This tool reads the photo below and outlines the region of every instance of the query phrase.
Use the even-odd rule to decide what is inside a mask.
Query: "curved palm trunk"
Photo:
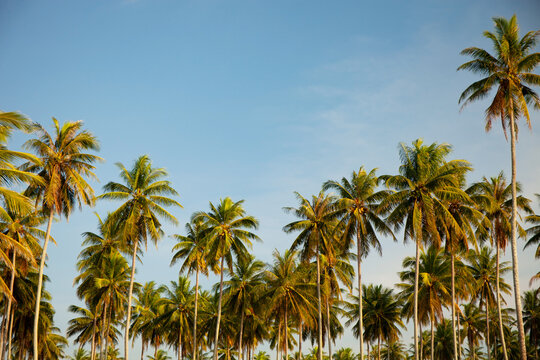
[[[239,360],[243,360],[242,355],[242,344],[243,332],[244,318],[245,308],[245,304],[242,305],[241,321],[240,326],[239,341],[238,358]]]
[[[299,360],[302,360],[302,341],[303,333],[302,335],[303,329],[303,325],[301,320],[300,319],[299,332]]]
[[[8,360],[12,359],[11,353],[12,347],[11,349],[12,335],[12,331],[14,319],[14,312],[12,312],[10,321],[9,325],[8,340],[8,349],[7,353],[8,355]]]
[[[319,240],[317,240],[317,251],[316,256],[317,256],[316,260],[317,268],[317,285],[318,307],[318,349],[317,360],[322,360],[322,319],[321,300],[320,277],[320,271],[319,248]]]
[[[35,313],[34,317],[33,336],[33,359],[38,360],[38,332],[39,318],[42,286],[44,266],[45,266],[45,261],[48,243],[50,239],[51,226],[54,213],[51,208],[49,216],[46,233],[40,263],[38,278],[38,285],[36,295]]]
[[[143,339],[141,342],[141,360],[144,360],[145,345],[145,341]]]
[[[218,311],[218,316],[217,321],[215,338],[214,345],[214,360],[218,360],[218,346],[219,332],[221,316],[222,299],[223,281],[224,263],[224,259],[222,256],[221,260],[220,271],[220,288],[219,292]]]
[[[487,299],[485,304],[486,318],[486,332],[485,339],[486,345],[487,359],[490,360],[491,358],[490,344],[489,337],[489,311],[487,303]]]
[[[452,308],[451,315],[453,338],[453,345],[454,352],[453,356],[454,360],[458,360],[457,341],[456,327],[455,314],[455,302],[456,304],[455,297],[455,261],[453,249],[451,249],[451,284]]]
[[[419,239],[416,242],[416,251],[415,274],[414,297],[414,342],[415,356],[415,360],[419,360],[418,343],[418,292],[419,270]]]
[[[135,272],[136,258],[137,253],[138,241],[135,241],[132,257],[132,263],[130,283],[128,295],[127,313],[126,320],[125,328],[124,351],[124,360],[128,360],[129,354],[129,330],[131,319],[131,304],[133,292],[133,288]]]
[[[197,325],[198,303],[198,298],[199,276],[199,269],[197,265],[196,275],[196,279],[195,298],[194,321],[193,330],[193,360],[197,360],[197,349],[198,351],[197,342]]]
[[[431,313],[431,347],[430,351],[431,355],[431,359],[429,360],[434,360],[434,344],[435,346],[434,339],[434,323],[435,321],[433,311]]]
[[[284,354],[285,352],[285,360],[288,360],[288,325],[287,302],[285,305],[285,345]],[[240,360],[242,360],[241,358]]]
[[[363,344],[363,314],[362,291],[361,268],[361,259],[362,253],[361,242],[360,229],[357,224],[357,258],[358,280],[358,286],[359,308],[359,334],[360,352],[359,354],[360,360],[363,360],[364,355]]]
[[[9,324],[11,317],[12,298],[13,292],[14,284],[16,269],[16,254],[14,248],[12,251],[12,262],[13,268],[11,272],[10,285],[10,290],[11,296],[8,296],[8,300],[7,311],[5,325],[2,329],[1,348],[0,359],[4,360],[4,353],[5,347],[4,345],[6,336],[8,332]]]
[[[92,332],[91,349],[91,360],[95,360],[96,348],[96,343],[95,339],[97,323],[97,316],[94,310],[94,315]]]
[[[330,295],[326,296],[326,300],[327,320],[327,333],[328,343],[329,355],[329,359],[332,359],[332,346],[331,337],[330,318],[330,311],[329,300],[329,296]]]
[[[500,338],[503,350],[504,360],[508,360],[507,352],[506,348],[502,318],[502,313],[501,309],[500,296],[499,273],[500,249],[498,239],[495,239],[496,245],[496,288],[497,306],[499,326],[500,334]]]
[[[516,170],[515,129],[515,123],[512,98],[510,98],[510,116],[511,138],[511,152],[512,174],[512,206],[511,229],[511,241],[512,261],[514,289],[514,294],[516,309],[517,324],[519,336],[520,354],[521,360],[527,360],[525,342],[525,335],[522,314],[521,294],[519,280],[519,271],[517,251],[517,233],[516,229],[517,215],[517,201],[516,178]]]

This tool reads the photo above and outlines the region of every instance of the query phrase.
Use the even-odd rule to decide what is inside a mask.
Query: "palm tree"
[[[144,359],[145,348],[151,340],[151,330],[149,333],[148,329],[153,327],[147,325],[152,323],[158,315],[158,309],[163,302],[162,294],[165,290],[164,286],[156,287],[154,280],[146,283],[135,291],[136,294],[135,301],[133,321],[131,325],[131,331],[133,334],[133,338],[135,338],[137,333],[141,335],[141,360]]]
[[[182,259],[185,259],[180,269],[180,273],[186,272],[189,274],[195,271],[196,275],[195,296],[194,312],[193,331],[193,336],[192,340],[193,344],[192,359],[197,360],[197,320],[198,310],[199,276],[201,272],[208,277],[208,265],[206,259],[206,245],[204,235],[205,230],[203,221],[192,221],[185,225],[187,235],[172,235],[179,242],[174,246],[172,250],[174,254],[170,265],[172,266]]]
[[[352,349],[350,348],[340,348],[340,349],[336,351],[337,352],[333,354],[332,359],[333,360],[359,360],[359,355],[353,353]]]
[[[240,315],[240,324],[238,342],[238,358],[242,360],[244,320],[246,313],[252,312],[255,302],[259,300],[265,288],[264,277],[264,273],[265,263],[255,259],[252,255],[248,254],[246,257],[242,257],[236,262],[230,275],[230,279],[224,282],[224,290],[227,306],[234,312]]]
[[[485,336],[487,357],[490,359],[491,354],[489,338],[489,308],[496,306],[496,291],[494,291],[494,286],[497,282],[497,272],[496,268],[497,260],[493,254],[492,250],[484,246],[477,252],[471,249],[468,259],[470,265],[468,266],[474,281],[474,290],[473,299],[477,299],[479,308],[483,306],[485,310],[486,320]],[[500,266],[499,273],[499,285],[502,292],[508,294],[510,293],[510,286],[505,282],[502,276],[510,270],[507,262],[503,262]]]
[[[434,359],[434,349],[435,323],[443,319],[443,308],[451,303],[451,265],[448,260],[444,255],[443,250],[437,249],[433,246],[430,246],[425,253],[423,250],[420,256],[419,273],[422,280],[419,285],[418,294],[418,306],[421,311],[421,319],[429,316],[431,327],[431,359]],[[406,257],[403,262],[403,267],[406,269],[400,273],[400,278],[402,282],[398,286],[402,291],[401,297],[406,300],[404,311],[410,316],[411,311],[410,306],[412,302],[415,272],[413,268],[415,265],[415,259],[411,257]]]
[[[88,352],[81,347],[78,348],[78,349],[74,351],[73,355],[68,358],[68,360],[90,360],[90,356],[89,356]]]
[[[524,325],[525,329],[529,334],[529,343],[535,358],[538,359],[538,352],[540,344],[540,287],[539,289],[526,291],[523,296],[524,310],[523,316],[524,318]]]
[[[217,207],[210,203],[210,212],[199,212],[194,214],[193,219],[195,221],[201,220],[205,223],[208,245],[208,254],[213,254],[213,258],[208,259],[211,266],[220,262],[220,279],[218,309],[218,313],[214,345],[214,360],[218,360],[218,343],[223,291],[223,283],[224,265],[226,260],[229,269],[232,269],[232,257],[233,253],[239,258],[244,257],[247,252],[245,245],[251,246],[251,240],[259,240],[258,236],[248,230],[258,228],[258,221],[252,216],[247,216],[242,206],[243,200],[235,202],[228,197],[221,200]]]
[[[128,170],[120,163],[116,164],[120,170],[120,176],[124,183],[110,182],[104,186],[105,193],[99,196],[100,199],[120,200],[125,202],[108,217],[105,226],[115,226],[119,231],[123,240],[132,250],[131,280],[128,294],[127,313],[125,327],[124,352],[125,360],[129,358],[129,330],[131,318],[131,303],[132,299],[136,257],[138,248],[141,243],[146,246],[149,237],[155,244],[163,236],[159,217],[174,224],[178,223],[177,219],[163,207],[181,206],[177,201],[167,196],[175,196],[179,195],[172,187],[169,181],[163,179],[168,175],[164,168],[153,168],[149,157],[144,155],[135,160],[132,170]]]
[[[540,61],[540,53],[531,53],[536,44],[540,31],[530,31],[520,39],[516,15],[509,20],[502,18],[493,18],[496,33],[485,31],[484,36],[492,41],[495,51],[495,56],[483,49],[475,47],[470,47],[462,50],[461,54],[471,56],[472,60],[461,65],[457,70],[467,70],[480,74],[485,77],[466,88],[461,95],[459,101],[463,106],[487,96],[492,89],[496,89],[495,96],[486,111],[486,131],[490,131],[493,120],[500,119],[506,137],[506,129],[509,124],[511,143],[512,185],[512,205],[511,238],[514,290],[519,336],[521,359],[526,360],[525,336],[523,325],[518,272],[517,243],[517,207],[516,156],[515,145],[518,130],[515,122],[518,117],[523,116],[531,128],[528,106],[532,106],[536,109],[540,109],[540,96],[528,86],[538,86],[540,82],[540,75],[532,73]]]
[[[532,226],[526,230],[528,236],[530,237],[525,245],[525,249],[526,247],[537,245],[535,253],[535,258],[540,258],[540,214],[535,214],[527,216],[526,221],[532,224]],[[540,279],[540,271],[531,278],[531,282],[536,279]],[[540,194],[536,194],[539,201],[540,199]]]
[[[454,352],[452,342],[452,327],[451,322],[447,319],[443,319],[437,326],[435,333],[435,340],[433,345],[434,347],[433,351],[434,357],[431,359],[446,360],[452,360]]]
[[[404,360],[407,358],[407,354],[405,350],[405,346],[398,341],[392,341],[394,342],[387,343],[382,347],[381,352],[381,360]]]
[[[377,341],[378,351],[377,359],[381,360],[381,341],[390,342],[394,342],[398,340],[402,332],[398,329],[404,327],[401,317],[401,302],[393,293],[393,289],[385,288],[381,285],[371,285],[365,288],[365,311],[364,315],[365,321],[365,333],[367,341]]]
[[[499,315],[499,327],[501,330],[500,336],[505,360],[508,360],[504,337],[502,330],[502,319],[500,299],[499,278],[499,269],[500,249],[505,250],[508,243],[508,238],[511,234],[511,225],[510,221],[512,208],[512,187],[507,185],[503,172],[500,172],[498,176],[488,179],[484,177],[481,182],[474,183],[468,190],[472,197],[478,205],[479,209],[484,213],[486,218],[489,222],[489,226],[491,238],[496,247],[496,256],[497,260],[496,269],[497,273],[496,278],[496,302]],[[531,211],[529,204],[530,201],[522,196],[518,196],[517,201],[517,205],[520,210]],[[516,183],[516,188],[517,192],[521,192],[520,183]],[[525,231],[517,224],[519,232],[523,235]]]
[[[95,353],[95,336],[96,332],[101,330],[96,328],[102,323],[97,321],[99,316],[96,312],[86,308],[74,305],[70,305],[68,309],[69,312],[73,313],[73,316],[78,315],[77,317],[73,317],[69,320],[66,332],[67,337],[70,338],[75,336],[74,342],[79,344],[80,347],[84,346],[86,343],[91,342],[91,352],[88,360],[93,360]]]
[[[154,356],[147,356],[148,360],[168,360],[172,358],[163,350],[158,350]]]
[[[339,197],[338,206],[344,229],[345,248],[349,250],[356,237],[357,251],[357,259],[358,299],[362,298],[361,264],[362,258],[366,257],[372,247],[381,253],[381,246],[377,236],[377,232],[394,237],[392,232],[380,217],[376,210],[379,203],[388,193],[388,191],[375,191],[379,181],[376,176],[376,168],[367,173],[362,166],[357,172],[353,172],[350,180],[346,178],[342,178],[341,182],[335,181],[328,181],[324,183],[323,190],[337,190]],[[363,333],[362,314],[362,302],[359,300],[359,334]],[[359,357],[363,360],[363,337],[359,336],[360,352]]]
[[[457,200],[466,198],[466,194],[459,187],[462,175],[471,169],[468,162],[460,160],[445,161],[446,156],[451,152],[451,146],[447,144],[438,144],[434,143],[428,146],[424,145],[422,139],[414,140],[412,148],[400,143],[400,156],[402,164],[399,169],[399,175],[389,176],[380,176],[387,186],[396,190],[382,201],[378,211],[389,212],[387,222],[394,225],[397,231],[403,224],[404,240],[413,239],[416,244],[416,256],[414,290],[414,338],[415,360],[419,359],[418,344],[418,295],[420,246],[430,240],[436,245],[440,245],[441,239],[437,227],[437,217],[442,218],[444,223],[453,223],[453,217],[446,207],[444,201],[449,200]]]
[[[314,299],[312,295],[313,284],[305,280],[308,276],[306,267],[297,264],[297,253],[287,249],[282,256],[276,249],[273,253],[274,260],[273,265],[267,270],[267,282],[269,303],[268,310],[269,314],[278,321],[278,330],[283,325],[285,329],[285,339],[289,339],[287,333],[289,321],[289,317],[298,319],[299,325],[309,323],[313,323],[311,316],[313,309],[312,303]],[[288,359],[288,348],[286,345],[285,350],[285,358]],[[301,330],[299,336],[299,344],[301,344]]]
[[[43,272],[45,264],[47,248],[50,237],[51,227],[54,214],[68,218],[75,204],[82,205],[93,205],[95,199],[93,190],[90,185],[86,182],[85,177],[95,178],[93,163],[102,160],[98,156],[83,152],[89,150],[99,150],[98,140],[89,132],[82,129],[83,121],[71,122],[66,122],[61,127],[57,120],[53,118],[55,132],[54,138],[40,125],[36,125],[40,138],[28,140],[24,145],[27,149],[35,151],[39,157],[38,162],[31,162],[26,164],[24,169],[32,173],[36,173],[43,179],[43,183],[36,183],[30,186],[26,192],[27,195],[35,196],[37,203],[41,202],[42,210],[48,217],[47,228],[41,256],[36,296],[33,339],[33,354],[34,360],[38,360],[38,330]]]
[[[317,282],[318,316],[318,360],[322,360],[322,321],[321,298],[320,254],[322,246],[329,250],[333,247],[330,244],[338,215],[335,208],[335,197],[324,194],[322,191],[316,196],[312,196],[311,202],[304,198],[299,193],[295,193],[297,198],[301,202],[298,208],[287,207],[283,209],[288,212],[293,212],[300,220],[295,221],[287,225],[282,229],[287,233],[298,231],[301,232],[294,241],[290,249],[293,251],[302,246],[301,257],[305,263],[315,256],[317,267]]]
[[[481,338],[481,334],[484,330],[484,324],[482,321],[482,315],[479,308],[473,303],[469,303],[464,305],[463,310],[461,313],[461,322],[463,326],[463,330],[462,331],[468,342],[468,349],[470,356],[470,360],[478,360],[477,353],[479,342]]]

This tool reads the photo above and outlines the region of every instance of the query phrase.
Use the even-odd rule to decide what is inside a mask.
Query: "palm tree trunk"
[[[499,243],[497,238],[495,239],[496,245],[496,288],[497,306],[500,336],[504,356],[504,360],[508,360],[507,352],[506,347],[504,336],[504,332],[502,319],[502,315],[500,299],[499,271],[500,251]]]
[[[195,298],[194,321],[193,330],[193,360],[197,360],[197,349],[198,351],[197,342],[197,325],[198,303],[198,298],[199,276],[199,268],[197,265],[196,275],[196,279]]]
[[[5,334],[7,333],[7,329],[9,325],[9,318],[7,315],[7,309],[4,309],[4,315],[2,319],[1,325],[0,340],[0,359],[3,360],[4,356],[4,344]]]
[[[5,323],[5,327],[2,328],[1,348],[0,359],[4,360],[4,349],[5,349],[4,345],[6,336],[8,331],[9,323],[11,316],[12,299],[14,284],[16,269],[16,254],[15,249],[12,249],[12,262],[13,268],[11,272],[10,285],[10,290],[11,296],[8,296],[7,314],[6,317],[7,321]]]
[[[97,315],[94,310],[94,315],[92,331],[91,350],[91,360],[95,360],[96,347],[96,343],[95,339],[97,323]]]
[[[143,341],[141,341],[141,360],[144,360],[145,343],[144,341]]]
[[[182,354],[181,356],[182,351],[181,346],[181,337],[182,333],[183,332],[179,331],[178,339],[177,356],[178,360],[181,360]],[[196,346],[194,345],[193,345],[194,347]],[[194,343],[195,345],[195,342]]]
[[[285,360],[288,360],[288,322],[287,303],[285,303],[285,323],[284,321],[285,329]]]
[[[377,351],[378,355],[376,356],[378,356],[378,360],[380,360],[381,350],[380,341],[381,343],[380,335],[379,333],[378,338],[378,347]]]
[[[370,359],[370,345],[369,340],[366,344],[367,348],[367,358]],[[364,359],[360,359],[358,360],[362,360]]]
[[[7,355],[8,355],[7,359],[10,360],[11,360],[11,353],[12,347],[11,349],[12,339],[12,331],[14,319],[14,314],[15,316],[14,310],[11,314],[11,318],[9,323],[8,340],[8,348]]]
[[[455,262],[453,248],[451,250],[451,283],[452,309],[451,313],[452,321],[452,327],[454,348],[454,352],[453,356],[454,360],[457,360],[458,356],[457,355],[457,336],[456,332],[455,309]]]
[[[222,256],[221,260],[220,273],[220,288],[219,292],[218,309],[218,315],[216,329],[214,345],[214,360],[218,360],[218,346],[219,332],[221,316],[222,299],[223,281],[224,263],[224,259]]]
[[[434,360],[434,339],[434,323],[435,321],[433,311],[431,311],[431,332],[431,347],[430,351],[431,355],[431,359],[429,360]]]
[[[423,344],[422,328],[422,324],[419,324],[419,331],[420,335],[419,342],[419,351],[420,349],[419,355],[419,359],[422,360],[423,358],[423,348],[424,342]]]
[[[517,251],[517,233],[516,229],[517,215],[517,201],[516,178],[516,159],[515,138],[516,134],[515,129],[515,123],[512,98],[510,98],[510,110],[511,144],[512,181],[512,206],[511,229],[511,244],[513,272],[514,292],[517,322],[518,327],[520,351],[520,356],[521,360],[527,360],[525,341],[525,335],[522,314],[521,294],[519,280],[519,271]]]
[[[485,340],[486,344],[487,360],[489,360],[491,359],[491,355],[489,337],[489,311],[487,303],[487,299],[485,303],[486,319],[486,331]]]
[[[363,346],[363,314],[362,291],[362,287],[361,268],[362,246],[361,242],[360,229],[359,225],[357,223],[357,258],[358,280],[358,286],[359,308],[359,332],[360,352],[359,354],[360,360],[363,360],[364,353]]]
[[[48,244],[50,237],[51,227],[54,213],[52,208],[49,213],[49,216],[46,233],[41,257],[38,278],[38,285],[36,295],[35,313],[34,317],[33,332],[33,356],[34,360],[38,360],[38,331],[40,307],[42,286],[44,268],[47,249]],[[127,358],[124,360],[128,360]]]
[[[130,283],[128,295],[127,313],[126,320],[125,328],[124,351],[124,360],[128,360],[129,354],[129,330],[131,318],[131,304],[133,292],[133,288],[135,272],[135,269],[137,253],[138,241],[135,241],[132,257],[132,263]]]
[[[242,308],[240,328],[239,337],[238,360],[243,360],[242,357],[242,346],[243,330],[244,318],[245,308],[245,304],[242,304]]]
[[[414,342],[415,356],[415,360],[419,360],[418,343],[418,293],[419,271],[419,258],[420,254],[419,243],[420,239],[417,239],[416,244],[416,253],[415,274],[414,297]]]
[[[457,320],[457,336],[458,354],[458,359],[461,360],[462,350],[461,342],[460,327],[460,318],[459,311],[460,313],[459,303],[457,303],[456,306],[459,312],[456,314]]]
[[[108,306],[108,302],[107,300],[104,304],[103,308],[102,323],[102,327],[100,337],[101,337],[100,358],[102,360],[104,359],[104,355],[105,351],[107,345],[105,336],[106,330],[106,323]],[[105,341],[105,350],[103,346],[103,345]]]
[[[299,331],[299,360],[302,360],[302,341],[303,333],[302,335],[303,329],[303,325],[302,320],[300,320]]]
[[[107,321],[106,339],[105,350],[105,360],[107,360],[109,343],[110,327],[112,320],[112,306],[109,306],[109,315]],[[110,304],[111,300],[109,297],[109,302]]]
[[[318,349],[317,360],[322,360],[322,319],[321,300],[320,277],[320,270],[319,247],[319,239],[317,239],[317,245],[316,243],[317,249],[316,254],[317,276],[317,285],[318,307]]]
[[[276,349],[276,360],[279,360],[279,356],[280,344],[281,323],[279,323],[278,328],[277,338]]]
[[[332,345],[331,340],[332,340],[331,336],[330,319],[330,315],[329,296],[330,296],[329,293],[326,297],[326,301],[327,319],[327,333],[328,343],[329,355],[329,359],[332,359]]]

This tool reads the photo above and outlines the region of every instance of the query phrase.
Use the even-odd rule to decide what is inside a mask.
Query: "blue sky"
[[[447,142],[454,146],[453,157],[468,159],[476,169],[468,179],[472,182],[510,168],[509,145],[498,127],[486,135],[482,114],[488,103],[473,104],[460,112],[457,100],[462,90],[478,77],[455,69],[468,59],[458,53],[467,46],[491,47],[481,34],[493,28],[491,17],[517,15],[522,31],[539,30],[540,6],[537,1],[338,1],[231,1],[211,0],[189,1],[148,0],[66,1],[27,1],[5,0],[0,3],[0,77],[0,110],[19,111],[48,126],[53,115],[61,121],[82,119],[102,143],[101,156],[107,160],[96,169],[101,182],[94,185],[98,193],[105,182],[118,179],[114,163],[121,162],[128,166],[141,154],[149,154],[155,166],[167,168],[185,209],[174,211],[182,225],[194,211],[208,209],[208,202],[230,195],[234,200],[244,199],[247,210],[261,221],[259,234],[264,241],[254,245],[254,253],[264,261],[271,261],[272,250],[288,248],[293,238],[280,229],[294,218],[282,212],[282,206],[296,206],[293,190],[307,196],[318,192],[323,181],[347,176],[362,165],[368,168],[379,168],[379,174],[396,172],[399,164],[397,145],[421,137],[427,142]],[[70,316],[66,307],[78,303],[72,285],[82,232],[95,230],[96,222],[93,211],[103,213],[116,205],[101,203],[95,208],[74,213],[69,222],[54,223],[53,233],[59,244],[50,249],[47,273],[53,281],[47,286],[53,293],[57,324],[63,331]],[[539,192],[540,114],[532,113],[533,131],[528,131],[522,122],[518,150],[518,178],[528,196]],[[384,239],[382,259],[374,254],[364,262],[364,281],[394,285],[404,255],[413,255],[413,248]],[[155,279],[164,283],[174,279],[178,270],[168,268],[173,240],[164,237],[157,249],[150,245],[136,276],[139,282]],[[520,254],[522,288],[540,264],[529,254]],[[337,346],[357,346],[349,331]],[[183,227],[166,226],[167,234],[183,232]],[[13,147],[25,140],[19,136],[14,139]]]

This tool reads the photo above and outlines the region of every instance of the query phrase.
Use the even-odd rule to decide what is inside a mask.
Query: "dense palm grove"
[[[258,218],[246,213],[242,201],[225,197],[194,213],[180,234],[164,234],[162,223],[179,225],[174,213],[181,208],[165,169],[154,166],[149,156],[139,156],[131,165],[118,164],[119,177],[105,184],[98,196],[87,182],[101,158],[92,153],[99,149],[98,140],[78,122],[53,123],[53,133],[15,112],[0,112],[0,220],[1,294],[0,359],[65,359],[69,339],[78,349],[71,359],[128,359],[128,355],[152,359],[177,359],[268,360],[271,356],[259,348],[264,344],[275,350],[277,359],[343,360],[364,359],[540,359],[540,288],[534,288],[540,278],[540,272],[531,279],[532,290],[519,292],[517,256],[511,263],[501,260],[501,250],[517,251],[516,245],[540,255],[540,201],[524,197],[513,167],[510,181],[502,172],[467,185],[466,179],[474,170],[466,160],[452,159],[451,145],[418,141],[400,146],[401,165],[395,174],[378,175],[375,170],[360,168],[347,177],[325,181],[318,194],[306,196],[296,192],[297,203],[283,209],[292,217],[282,230],[295,237],[289,249],[274,250],[272,263],[264,263],[250,254],[253,242],[262,241],[257,234]],[[540,85],[540,76],[531,72],[540,61],[540,53],[529,54],[540,33],[531,32],[519,39],[515,20],[495,19],[496,33],[485,33],[495,44],[496,56],[475,47],[462,51],[474,59],[459,67],[488,76],[466,88],[460,100],[466,103],[485,97],[492,86],[497,92],[487,112],[487,130],[496,118],[509,128],[514,159],[515,118],[530,119],[527,106],[540,107],[538,95],[526,85]],[[54,312],[44,272],[48,242],[54,241],[53,218],[66,219],[78,207],[94,204],[96,200],[116,204],[114,212],[96,215],[95,227],[82,234],[82,248],[77,261],[76,293],[84,306],[70,306],[71,317],[65,338],[54,325]],[[415,243],[415,255],[403,259],[400,281],[392,288],[362,282],[362,261],[373,252],[383,253],[385,240]],[[168,284],[136,282],[135,271],[149,241],[156,243],[167,235],[176,240],[169,262],[179,271],[178,278]],[[22,152],[9,149],[7,144],[14,130],[31,134]],[[338,347],[345,331],[351,331],[359,342],[357,351]],[[200,287],[200,279],[212,273],[219,275],[219,282],[207,289]],[[414,327],[413,342],[404,336],[407,322]],[[128,354],[135,340],[141,344],[141,354]],[[514,284],[506,283],[505,275],[514,274]]]

